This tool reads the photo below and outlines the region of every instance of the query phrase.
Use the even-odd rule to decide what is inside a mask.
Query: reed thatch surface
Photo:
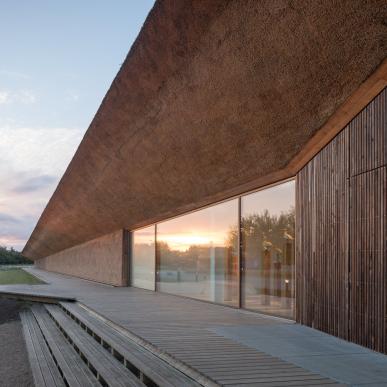
[[[133,227],[223,198],[230,190],[284,168],[335,111],[341,103],[367,79],[386,56],[387,9],[384,0],[302,1],[210,1],[166,0],[157,2],[94,118],[85,137],[24,250],[24,254],[33,259],[43,257],[124,227]]]

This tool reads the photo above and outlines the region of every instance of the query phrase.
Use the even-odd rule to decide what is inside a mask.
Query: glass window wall
[[[293,318],[294,304],[294,260],[295,249],[294,245],[295,233],[295,181],[291,181],[241,197],[241,230],[243,275],[242,276],[242,307],[288,318]]]
[[[131,282],[133,286],[155,290],[155,270],[157,270],[157,290],[164,292],[258,311],[287,318],[293,318],[294,313],[295,225],[295,183],[293,180],[243,196],[239,199],[231,200],[139,230],[132,232]],[[239,272],[239,252],[241,261],[242,273]],[[239,222],[239,202],[241,218]]]
[[[164,292],[180,295],[213,302],[235,306],[239,306],[239,280],[238,235],[238,199],[236,199],[157,224],[157,251],[159,264],[158,285],[157,289]]]
[[[131,275],[131,282],[132,286],[151,290],[155,290],[155,226],[150,226],[133,232],[132,237]]]

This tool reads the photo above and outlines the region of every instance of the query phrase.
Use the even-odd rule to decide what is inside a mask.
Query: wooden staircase
[[[85,387],[89,386],[134,387],[146,386],[151,387],[160,386],[173,387],[211,385],[212,383],[199,383],[180,371],[128,337],[75,303],[64,302],[57,305],[51,304],[38,304],[21,313],[24,334],[35,383],[37,387],[58,387],[67,386]]]

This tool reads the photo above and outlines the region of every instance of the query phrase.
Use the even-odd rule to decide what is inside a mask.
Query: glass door
[[[137,287],[150,290],[155,290],[155,226],[153,225],[148,227],[132,232],[132,249],[130,271],[131,286]]]
[[[241,272],[242,281],[241,286],[242,294],[241,301],[242,307],[268,314],[293,319],[294,315],[294,300],[295,236],[295,181],[290,181],[241,197]]]

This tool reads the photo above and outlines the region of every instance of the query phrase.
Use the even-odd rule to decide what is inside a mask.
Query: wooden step
[[[127,364],[131,367],[141,372],[149,379],[159,386],[174,387],[188,386],[196,387],[201,385],[190,378],[146,349],[134,342],[106,323],[96,318],[79,306],[73,303],[60,303],[76,320],[99,340],[100,340],[108,346],[113,349],[114,353],[124,358]]]
[[[81,359],[71,344],[66,339],[47,313],[44,307],[40,305],[35,305],[31,309],[54,359],[58,367],[61,371],[64,379],[70,387],[101,387],[101,385],[88,367]]]
[[[35,384],[38,387],[67,387],[57,367],[46,343],[36,321],[31,312],[26,310],[21,312],[20,313],[23,328],[23,332],[26,344],[28,355]]]
[[[102,385],[113,387],[143,387],[147,386],[141,381],[130,371],[99,344],[75,322],[71,318],[66,315],[62,309],[55,305],[44,305],[47,311],[65,336],[78,352],[83,359],[87,361],[96,372]]]

